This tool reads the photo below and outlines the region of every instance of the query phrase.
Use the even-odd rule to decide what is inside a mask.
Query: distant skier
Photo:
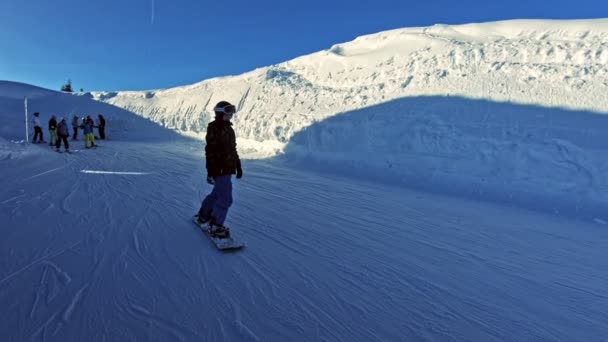
[[[35,133],[34,134],[33,143],[41,143],[45,142],[43,138],[43,131],[42,131],[38,112],[36,112],[32,115],[34,115],[33,121],[34,129]]]
[[[83,118],[83,122],[81,126],[79,126],[83,129],[83,133],[85,138],[85,148],[86,148],[96,147],[95,140],[93,132],[93,128],[94,124],[92,118],[89,116],[85,117],[87,118]],[[89,142],[91,142],[91,146],[89,147]]]
[[[72,140],[76,141],[77,139],[79,123],[79,119],[77,115],[74,115],[73,119],[72,120],[73,135],[73,139]]]
[[[56,131],[57,127],[57,121],[55,116],[53,115],[49,121],[48,125],[48,129],[50,134],[50,141],[49,145],[52,146],[56,144],[57,140],[57,135]]]
[[[236,141],[235,134],[230,121],[236,110],[235,106],[225,101],[221,101],[214,107],[215,120],[209,124],[207,128],[205,154],[206,158],[207,182],[214,186],[212,191],[203,201],[198,213],[198,224],[209,224],[211,235],[220,238],[229,238],[229,229],[223,225],[232,202],[232,184],[231,180],[232,174],[236,174],[237,180],[243,177],[241,162],[236,149]]]
[[[99,114],[98,117],[98,128],[99,136],[101,140],[105,140],[105,119],[102,114]]]
[[[69,152],[69,143],[68,145],[69,130],[68,125],[65,119],[66,118],[62,118],[60,122],[57,126],[57,132],[56,151],[59,152],[61,145],[62,140],[64,144],[64,146],[65,152]]]

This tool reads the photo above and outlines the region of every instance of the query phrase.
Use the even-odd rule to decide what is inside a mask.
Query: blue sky
[[[53,0],[0,0],[0,80],[12,80],[57,89],[70,77],[75,89],[96,90],[138,90],[163,88],[194,83],[215,76],[234,75],[328,48],[334,44],[349,41],[358,36],[390,29],[414,26],[426,26],[438,23],[453,24],[523,18],[579,19],[608,17],[608,1],[516,0],[507,1],[479,0],[428,0],[424,1],[388,0],[360,1],[302,0],[298,1],[236,0],[119,0],[83,1]]]

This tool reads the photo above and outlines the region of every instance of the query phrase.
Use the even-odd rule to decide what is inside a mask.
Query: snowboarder
[[[105,119],[102,114],[99,114],[98,117],[98,128],[99,136],[101,140],[105,140]]]
[[[221,101],[214,107],[215,120],[209,124],[207,128],[205,154],[206,158],[207,182],[214,186],[212,191],[203,201],[199,210],[197,220],[199,224],[208,224],[210,228],[210,234],[215,237],[222,238],[229,238],[229,229],[223,225],[232,202],[232,175],[236,173],[236,178],[240,179],[243,175],[240,159],[237,152],[235,134],[230,121],[236,110],[235,106],[225,101]]]
[[[56,150],[58,152],[59,152],[61,145],[62,140],[64,144],[64,146],[65,152],[69,152],[69,146],[68,141],[69,133],[69,129],[66,121],[63,117],[57,127]]]
[[[42,131],[38,112],[36,112],[32,115],[34,115],[33,122],[35,134],[34,133],[33,143],[41,143],[45,142],[43,138],[43,131]],[[38,140],[38,141],[35,140],[39,139]]]
[[[50,135],[50,141],[49,145],[52,146],[56,144],[57,140],[57,134],[56,130],[57,126],[57,121],[55,116],[53,115],[49,121],[48,126],[49,131]]]
[[[77,139],[78,130],[79,124],[79,119],[77,115],[74,115],[73,119],[72,120],[73,135],[73,139],[72,140],[76,141]]]
[[[89,116],[85,117],[87,118],[83,118],[83,122],[81,126],[79,126],[83,129],[83,133],[85,137],[85,148],[86,148],[96,147],[95,140],[93,132],[93,126],[94,126],[92,118]],[[89,142],[91,142],[91,146],[89,147]]]

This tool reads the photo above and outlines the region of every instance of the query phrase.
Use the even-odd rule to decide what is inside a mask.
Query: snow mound
[[[494,197],[513,198],[525,193],[544,194],[563,201],[572,192],[575,203],[606,202],[606,168],[597,149],[605,121],[608,105],[608,19],[593,20],[522,20],[398,29],[359,37],[351,42],[339,43],[325,50],[240,75],[206,80],[189,86],[139,92],[93,93],[91,97],[138,114],[168,128],[202,138],[214,104],[224,99],[235,103],[239,109],[235,124],[240,146],[245,147],[246,155],[257,158],[283,155],[288,160],[316,160],[341,168],[351,164],[361,176],[387,174],[389,179],[410,185],[416,179],[428,183],[427,175],[432,175],[432,183],[466,192],[489,193]]]
[[[0,97],[16,99],[24,99],[24,97],[34,98],[41,97],[53,94],[60,94],[58,92],[43,88],[16,82],[8,81],[4,81],[0,80]]]

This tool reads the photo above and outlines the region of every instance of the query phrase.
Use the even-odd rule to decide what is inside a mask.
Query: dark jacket
[[[49,130],[55,130],[57,126],[57,122],[56,119],[52,118],[49,120],[49,124],[48,126]]]
[[[85,119],[83,122],[79,127],[83,129],[83,133],[86,135],[87,134],[93,133],[93,129],[94,125],[93,124],[93,120]]]
[[[237,170],[241,168],[241,162],[236,149],[236,142],[235,133],[230,122],[223,121],[222,119],[217,119],[210,123],[207,128],[205,153],[206,159],[206,165],[208,176],[214,177],[217,176],[235,174]]]
[[[67,125],[65,121],[61,121],[57,127],[57,132],[58,136],[69,136],[68,126]]]

